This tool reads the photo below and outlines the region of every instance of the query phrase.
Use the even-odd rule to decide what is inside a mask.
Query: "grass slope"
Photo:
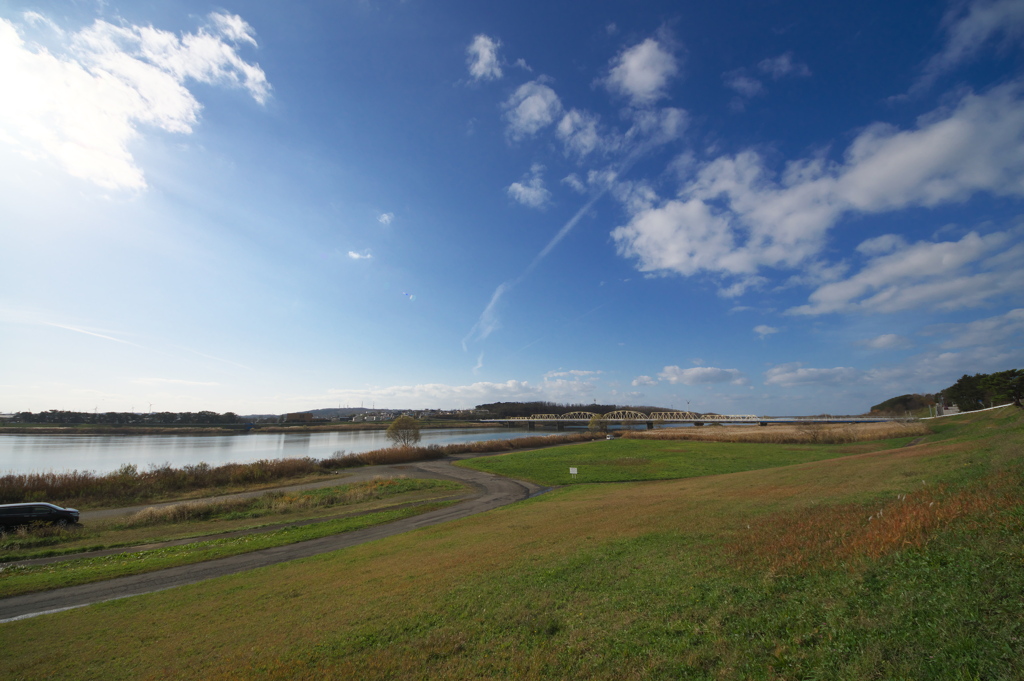
[[[884,450],[905,445],[912,437],[893,439],[845,446],[677,441],[656,441],[637,439],[617,439],[467,460],[456,464],[466,467],[546,485],[562,485],[598,482],[615,482],[687,478],[793,465],[866,451]],[[578,473],[575,479],[570,475],[569,467],[577,468]]]
[[[572,486],[496,511],[322,556],[141,597],[1,625],[0,670],[5,678],[170,678],[245,679],[341,678],[678,679],[1021,678],[1024,674],[1024,470],[1024,417],[1013,409],[948,419],[931,443],[734,474],[656,482]]]

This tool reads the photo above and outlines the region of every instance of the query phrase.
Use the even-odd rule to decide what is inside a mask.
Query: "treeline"
[[[611,404],[561,404],[544,401],[537,401],[533,402],[500,402],[477,405],[476,410],[485,410],[491,414],[490,418],[528,417],[535,414],[550,414],[561,415],[572,412],[578,411],[604,414],[621,409],[628,409],[648,413],[652,411],[671,411],[668,409],[659,407],[639,406],[626,406]]]
[[[113,412],[95,413],[54,410],[36,413],[28,412],[17,412],[10,421],[20,423],[32,423],[56,425],[76,425],[85,424],[122,426],[129,425],[194,426],[238,424],[244,422],[236,413],[228,412],[222,414],[210,411],[190,412],[161,412],[140,414],[132,412]]]
[[[961,411],[970,411],[1010,403],[1021,406],[1021,401],[1024,396],[1024,370],[1018,369],[1010,370],[988,374],[963,375],[955,384],[941,391],[946,405],[956,404]]]

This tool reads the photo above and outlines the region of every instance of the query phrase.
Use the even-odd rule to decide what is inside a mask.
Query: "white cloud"
[[[393,222],[394,218],[394,214],[390,212],[380,214],[377,218],[377,221],[385,226],[389,225]]]
[[[598,118],[590,113],[572,109],[562,117],[556,129],[557,136],[563,141],[567,153],[574,153],[581,158],[600,148],[603,142],[598,130]]]
[[[804,368],[800,362],[780,365],[772,368],[765,372],[765,384],[787,387],[814,384],[844,384],[857,380],[860,376],[860,372],[850,367],[820,368]]]
[[[561,370],[551,371],[544,375],[545,379],[571,376],[576,378],[595,377],[603,373],[601,370]]]
[[[859,244],[856,249],[859,253],[869,256],[883,255],[906,247],[906,241],[901,235],[891,234],[886,234],[874,238],[868,239]]]
[[[648,147],[669,143],[681,137],[689,123],[689,115],[685,110],[671,107],[661,107],[663,108],[637,110],[631,111],[633,124],[624,136],[627,141],[634,141],[638,138],[642,139],[642,144]]]
[[[645,385],[649,386],[652,385],[656,385],[657,381],[649,376],[642,375],[635,378],[630,384],[635,387]]]
[[[56,56],[41,46],[26,44],[13,23],[0,18],[0,112],[0,138],[31,158],[53,158],[70,174],[110,189],[143,189],[147,184],[129,149],[129,144],[140,136],[139,126],[152,126],[173,133],[190,134],[202,107],[185,85],[188,81],[245,88],[258,103],[266,102],[270,86],[261,68],[242,59],[236,50],[239,43],[255,44],[251,27],[238,16],[214,13],[209,16],[210,25],[180,36],[148,26],[114,25],[100,20],[74,34],[60,34],[66,44],[67,54]],[[32,15],[29,19],[38,24],[40,15]]]
[[[198,386],[219,386],[220,384],[216,382],[206,382],[177,379],[151,378],[137,378],[131,382],[144,385],[175,385]]]
[[[777,333],[780,329],[766,325],[758,325],[753,329],[756,334],[762,339],[763,339],[769,335]]]
[[[974,57],[979,50],[994,37],[1001,35],[1006,45],[1018,44],[1024,33],[1024,4],[1017,0],[977,0],[970,3],[953,3],[952,9],[947,13],[943,21],[947,34],[947,41],[942,51],[933,57],[925,67],[923,77],[915,86],[915,90],[926,88],[941,74],[951,70]]]
[[[333,389],[328,391],[332,401],[346,401],[350,403],[373,402],[391,408],[421,408],[425,405],[437,407],[468,408],[478,404],[499,401],[528,401],[548,399],[542,388],[525,381],[510,380],[503,382],[479,382],[467,385],[425,384],[389,386],[369,389]]]
[[[361,253],[353,251],[348,251],[347,255],[350,259],[357,260],[371,259],[372,255],[369,251],[365,251]]]
[[[684,369],[674,366],[667,366],[658,374],[658,378],[672,384],[679,384],[690,385],[716,383],[731,383],[735,385],[743,385],[748,381],[741,372],[735,369],[724,369],[700,366]]]
[[[736,92],[741,96],[747,98],[752,98],[764,92],[764,86],[760,81],[746,74],[743,69],[723,73],[723,80],[726,86]]]
[[[625,50],[613,60],[610,74],[604,82],[610,91],[628,96],[635,106],[647,106],[665,96],[665,89],[670,79],[678,73],[678,67],[675,56],[654,38],[649,38],[641,43]]]
[[[521,85],[505,104],[506,113],[505,117],[509,124],[508,133],[512,140],[519,140],[535,134],[540,130],[552,124],[562,109],[561,103],[556,93],[540,78]]]
[[[575,173],[571,173],[560,181],[568,185],[575,191],[579,193],[586,193],[586,187],[579,177]]]
[[[897,349],[909,347],[911,343],[907,338],[897,334],[883,334],[873,338],[864,340],[861,344],[873,349]]]
[[[728,219],[714,215],[710,206],[699,200],[685,201],[672,200],[657,208],[642,210],[625,226],[616,228],[611,234],[621,255],[639,259],[638,269],[645,272],[665,271],[670,270],[689,276],[704,270],[719,270],[729,268],[732,272],[752,271],[752,267],[724,262],[734,253],[736,245]]]
[[[946,336],[947,340],[941,342],[940,347],[950,349],[983,346],[989,346],[1011,340],[1020,346],[1019,340],[1024,334],[1024,308],[1016,308],[1004,314],[961,324],[944,324],[931,326],[923,332],[927,336]]]
[[[483,34],[476,35],[467,49],[467,62],[470,73],[474,80],[485,80],[500,79],[503,74],[497,53],[501,43]]]
[[[509,196],[524,205],[534,208],[541,208],[549,201],[551,194],[545,187],[541,175],[545,167],[535,163],[528,174],[524,177],[522,182],[513,182],[506,190]]]
[[[786,76],[803,77],[807,77],[811,75],[811,70],[804,64],[793,61],[793,56],[791,52],[787,52],[777,57],[763,59],[758,65],[758,69],[775,80],[778,80]]]
[[[901,132],[887,125],[872,125],[852,141],[841,164],[814,157],[790,162],[776,179],[753,150],[717,158],[696,169],[677,197],[634,214],[628,224],[611,232],[620,254],[637,259],[640,271],[692,275],[702,271],[737,276],[746,286],[761,268],[793,268],[806,265],[821,253],[828,230],[846,213],[874,213],[963,201],[979,191],[1002,196],[1024,196],[1024,108],[1021,83],[1010,83],[980,95],[966,94],[954,108],[941,110],[921,119],[916,129]],[[893,239],[867,244],[864,249],[898,246]]]
[[[790,314],[813,315],[857,310],[875,312],[893,312],[933,305],[940,309],[954,309],[975,306],[992,297],[1006,292],[1024,280],[1024,271],[997,272],[1000,268],[986,262],[983,258],[1008,242],[1009,234],[1000,232],[982,236],[972,231],[957,242],[919,242],[873,258],[858,272],[851,277],[822,285],[810,295],[808,304],[789,309]],[[967,267],[978,265],[986,271],[973,275]]]

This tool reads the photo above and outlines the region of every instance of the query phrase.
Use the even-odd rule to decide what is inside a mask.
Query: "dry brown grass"
[[[587,432],[558,435],[536,436],[511,439],[490,440],[444,445],[393,447],[326,459],[322,463],[325,467],[341,468],[370,465],[396,464],[438,459],[459,454],[479,454],[538,448],[602,439],[604,436]]]
[[[922,547],[933,533],[957,520],[980,520],[1000,511],[1022,504],[1020,476],[1003,472],[990,478],[982,484],[953,492],[945,485],[923,488],[910,493],[900,494],[884,505],[849,504],[811,507],[768,515],[747,525],[748,531],[741,531],[732,547],[733,552],[745,565],[774,572],[805,571],[811,569],[827,569],[839,564],[856,564],[865,559],[876,559],[900,549]]]
[[[129,528],[199,521],[234,513],[248,513],[257,516],[298,512],[312,509],[354,504],[381,497],[401,487],[405,477],[379,478],[368,481],[340,486],[335,490],[312,493],[294,492],[269,492],[258,497],[227,499],[215,501],[193,501],[157,507],[149,507],[117,521],[117,528]]]
[[[724,426],[666,429],[651,431],[625,431],[621,437],[631,439],[676,440],[689,440],[715,442],[734,442],[780,444],[845,444],[863,441],[880,440],[929,435],[932,431],[922,422],[892,422],[852,424],[831,424],[799,423],[763,427],[753,426]]]

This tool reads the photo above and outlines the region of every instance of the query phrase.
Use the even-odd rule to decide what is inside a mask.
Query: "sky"
[[[0,2],[0,410],[288,412],[327,407],[464,408],[495,401],[595,402],[757,415],[855,414],[898,394],[941,391],[962,375],[1024,367],[1024,3],[1019,0],[936,2],[593,2],[366,0],[319,2]]]

